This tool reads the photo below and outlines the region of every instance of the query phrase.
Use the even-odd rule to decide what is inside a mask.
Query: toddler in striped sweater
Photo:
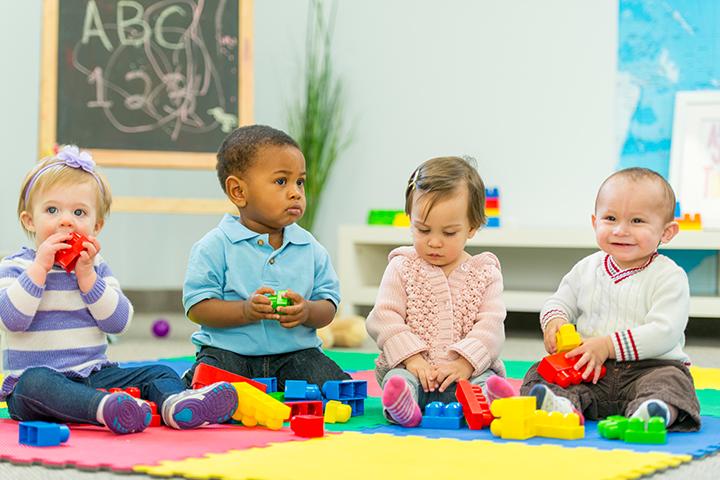
[[[688,368],[690,360],[683,350],[685,329],[689,313],[689,285],[685,272],[669,258],[657,252],[659,246],[670,241],[678,232],[678,224],[674,220],[675,197],[671,187],[662,176],[645,168],[630,168],[613,173],[599,188],[592,222],[600,251],[580,260],[562,280],[557,291],[544,305],[540,317],[546,350],[553,354],[556,350],[556,332],[563,323],[573,323],[584,340],[581,346],[566,353],[566,357],[577,357],[576,367],[589,382],[564,388],[545,382],[538,373],[536,363],[526,374],[520,393],[537,396],[538,409],[567,412],[577,410],[592,420],[618,414],[647,419],[651,416],[661,416],[671,430],[690,431],[700,428],[699,404]],[[598,378],[603,364],[607,372],[603,378]]]
[[[470,256],[464,249],[466,243],[486,221],[484,185],[474,166],[466,160],[458,157],[442,157],[429,160],[416,169],[409,180],[406,192],[406,213],[410,216],[413,247],[399,247],[390,253],[389,262],[382,279],[375,305],[367,319],[367,329],[381,351],[377,361],[376,375],[383,388],[382,402],[386,419],[407,427],[417,426],[421,420],[421,409],[431,401],[455,402],[456,380],[467,379],[478,385],[484,385],[489,396],[507,396],[513,391],[500,377],[505,371],[499,356],[504,340],[504,321],[506,312],[502,297],[503,284],[498,259],[489,251]],[[498,392],[494,385],[505,389]]]
[[[0,333],[4,375],[0,399],[6,401],[11,418],[19,421],[34,420],[86,423],[106,426],[117,434],[140,432],[147,427],[151,419],[151,410],[146,402],[137,400],[125,393],[106,393],[97,389],[139,387],[142,397],[156,403],[166,424],[181,429],[225,421],[233,414],[237,406],[237,394],[230,384],[220,383],[197,390],[187,390],[178,375],[169,367],[157,365],[122,369],[106,358],[107,335],[123,333],[128,327],[133,313],[133,307],[120,289],[107,264],[99,255],[100,245],[96,237],[101,230],[111,205],[111,192],[105,178],[96,170],[91,156],[74,146],[66,146],[56,155],[44,160],[31,170],[23,182],[18,205],[18,215],[23,228],[35,244],[35,249],[24,248],[0,261]],[[67,242],[74,232],[88,238],[70,274],[55,264],[55,253],[71,247]]]

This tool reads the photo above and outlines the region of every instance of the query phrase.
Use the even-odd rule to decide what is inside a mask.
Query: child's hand
[[[460,379],[469,379],[475,369],[471,363],[463,357],[461,356],[455,360],[437,367],[436,372],[436,379],[437,383],[440,383],[439,392],[443,392],[454,382]]]
[[[544,332],[544,344],[545,348],[548,353],[553,354],[557,352],[556,338],[556,334],[559,329],[563,324],[567,323],[566,319],[562,317],[555,317],[549,321],[546,325]]]
[[[65,249],[70,248],[70,244],[66,243],[71,237],[71,233],[66,233],[58,232],[47,237],[38,247],[35,258],[34,264],[35,264],[46,273],[50,271],[54,263],[55,256],[58,251]]]
[[[265,319],[279,319],[279,315],[274,312],[270,299],[264,294],[271,294],[275,293],[273,289],[263,286],[254,292],[250,298],[243,302],[243,312],[245,320],[250,321],[257,321]]]
[[[287,290],[284,296],[292,301],[293,305],[278,307],[277,310],[279,314],[279,321],[282,327],[287,328],[292,328],[303,324],[308,320],[310,311],[310,303],[304,299],[301,295],[291,290]]]
[[[566,353],[564,357],[568,358],[580,356],[580,358],[575,365],[575,369],[579,371],[581,368],[586,367],[582,375],[583,380],[587,380],[594,373],[592,382],[597,384],[601,371],[601,369],[605,361],[613,355],[614,349],[611,339],[608,335],[604,337],[594,337],[584,340],[582,345]]]
[[[407,370],[418,378],[425,392],[433,391],[437,388],[436,373],[435,369],[426,361],[422,355],[418,353],[410,357],[403,362]]]
[[[95,236],[89,236],[87,241],[82,243],[84,250],[80,252],[80,253],[75,266],[75,273],[77,277],[80,290],[84,293],[89,292],[95,284],[97,277],[94,267],[94,259],[101,247]]]

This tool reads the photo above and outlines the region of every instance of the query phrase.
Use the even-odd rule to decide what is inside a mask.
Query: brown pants
[[[682,362],[666,360],[646,360],[631,362],[617,362],[609,359],[605,364],[607,371],[606,376],[600,379],[597,384],[585,383],[570,386],[566,389],[545,381],[537,372],[537,363],[532,366],[526,374],[520,391],[522,395],[528,395],[531,388],[537,384],[545,384],[555,393],[570,400],[587,418],[593,420],[602,419],[612,415],[621,415],[630,416],[645,400],[658,399],[679,409],[677,419],[668,429],[674,431],[697,431],[700,427],[699,402],[696,395],[692,378],[688,369]]]

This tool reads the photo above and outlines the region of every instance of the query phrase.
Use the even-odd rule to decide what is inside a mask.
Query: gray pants
[[[528,395],[532,386],[539,383],[547,385],[554,393],[567,398],[590,420],[603,419],[611,415],[631,416],[643,402],[650,399],[658,399],[678,409],[678,417],[668,430],[679,431],[697,431],[700,427],[699,401],[696,395],[691,375],[687,367],[678,361],[649,359],[631,362],[617,362],[610,359],[604,363],[607,370],[606,376],[600,379],[597,384],[583,382],[578,385],[571,385],[566,389],[545,381],[537,372],[537,363],[532,366],[526,374],[520,391],[521,395]]]
[[[407,370],[403,368],[390,369],[382,379],[381,386],[384,390],[385,385],[390,378],[394,376],[401,376],[409,386],[413,397],[420,407],[423,412],[426,405],[435,401],[446,403],[457,402],[455,394],[456,390],[456,383],[454,383],[443,392],[436,391],[432,392],[425,392],[418,378]],[[488,377],[496,374],[493,370],[488,369],[480,375],[469,379],[470,383],[483,387]],[[389,415],[385,409],[383,409],[384,416],[390,423],[396,423]]]

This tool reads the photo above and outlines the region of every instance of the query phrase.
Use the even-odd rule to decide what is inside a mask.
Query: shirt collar
[[[617,264],[610,254],[607,253],[603,262],[606,272],[609,276],[616,284],[629,277],[640,272],[649,266],[653,260],[657,257],[658,253],[654,252],[643,266],[622,270]]]
[[[219,224],[218,227],[227,237],[232,243],[237,243],[243,241],[252,239],[261,236],[267,236],[267,234],[263,234],[250,230],[240,222],[240,217],[229,214],[225,214]],[[294,223],[284,227],[283,238],[283,244],[291,243],[300,245],[310,243],[311,235],[301,227]]]

